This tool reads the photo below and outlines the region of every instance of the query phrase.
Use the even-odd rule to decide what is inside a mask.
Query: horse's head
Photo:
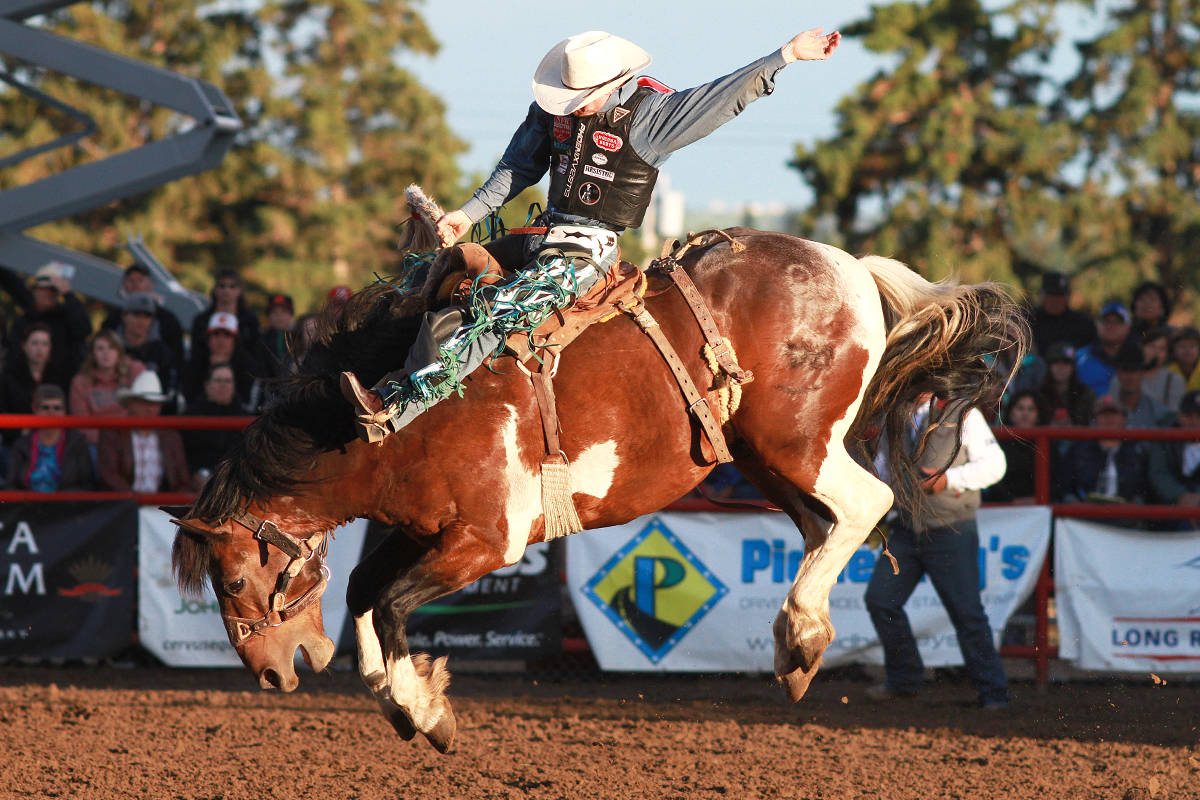
[[[218,524],[177,514],[179,529],[174,544],[173,563],[182,591],[198,592],[207,578],[214,589],[231,644],[264,689],[277,688],[289,693],[299,685],[293,658],[298,647],[314,672],[326,668],[334,653],[334,643],[325,636],[319,599],[329,580],[324,558],[330,526],[318,524],[296,528],[271,518],[271,514],[258,509],[243,511]]]

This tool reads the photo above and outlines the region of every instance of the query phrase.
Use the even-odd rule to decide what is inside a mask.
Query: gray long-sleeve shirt
[[[635,153],[652,166],[659,168],[672,152],[706,136],[736,116],[751,102],[773,91],[775,76],[786,64],[781,51],[775,52],[721,78],[684,91],[650,94],[638,107],[631,122],[629,142]],[[541,179],[549,169],[552,117],[533,102],[523,123],[519,125],[494,172],[461,208],[474,223]],[[614,92],[602,110],[606,111],[628,100],[637,89],[637,81],[631,79]]]

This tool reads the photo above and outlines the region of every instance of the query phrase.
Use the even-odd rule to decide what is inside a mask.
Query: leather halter
[[[318,601],[328,584],[330,573],[324,560],[328,545],[327,531],[318,532],[304,540],[282,530],[272,522],[261,519],[245,510],[232,516],[231,520],[250,530],[254,539],[276,547],[290,557],[289,563],[278,576],[274,590],[268,598],[268,612],[260,618],[242,618],[222,615],[230,643],[236,648],[251,636],[262,633],[265,629],[277,626],[297,615]],[[284,605],[286,591],[291,581],[314,555],[319,558],[320,578],[298,598]]]

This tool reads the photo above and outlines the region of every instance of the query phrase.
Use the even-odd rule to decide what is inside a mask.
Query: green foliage
[[[1187,301],[1200,289],[1200,279],[1187,263],[1200,244],[1200,151],[1200,111],[1195,104],[1200,76],[1200,3],[1173,0],[1100,6],[1102,29],[1094,39],[1075,43],[1081,58],[1073,77],[1051,58],[1056,44],[1073,33],[1064,22],[1078,18],[1079,3],[1021,0],[996,9],[976,0],[933,0],[873,6],[869,17],[844,31],[892,62],[840,103],[837,134],[809,149],[798,145],[793,165],[816,192],[816,204],[798,224],[809,231],[832,222],[846,247],[855,252],[877,251],[906,261],[933,278],[954,271],[969,280],[994,279],[1013,282],[1032,291],[1044,270],[1059,270],[1084,277],[1075,284],[1092,305],[1111,295],[1124,296],[1141,279],[1158,279]]]
[[[229,265],[241,269],[253,291],[293,293],[300,308],[316,304],[333,284],[359,285],[394,265],[395,226],[405,217],[404,188],[414,181],[435,197],[457,192],[456,157],[465,147],[446,127],[444,104],[398,63],[401,55],[435,53],[437,45],[410,0],[287,2],[195,4],[127,0],[70,6],[48,21],[47,27],[67,37],[213,83],[229,95],[246,127],[220,167],[78,217],[36,228],[33,235],[121,262],[125,232],[141,233],[152,251],[188,285],[207,291],[212,270]],[[168,135],[184,121],[178,116],[58,75],[30,75],[41,89],[94,115],[101,130],[75,148],[57,150],[0,173],[0,188],[19,184]],[[55,137],[71,123],[11,91],[0,92],[0,155]]]

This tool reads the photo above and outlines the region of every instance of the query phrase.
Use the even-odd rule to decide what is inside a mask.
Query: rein
[[[258,618],[222,617],[231,643],[236,648],[253,635],[262,633],[265,629],[277,626],[302,612],[318,601],[328,584],[330,573],[325,561],[328,544],[328,533],[323,531],[303,539],[283,531],[271,521],[261,519],[245,510],[231,517],[231,520],[250,530],[254,539],[276,547],[290,557],[289,563],[278,576],[274,590],[268,598],[268,613]],[[314,555],[319,558],[320,578],[299,597],[285,605],[286,591],[291,581]]]

